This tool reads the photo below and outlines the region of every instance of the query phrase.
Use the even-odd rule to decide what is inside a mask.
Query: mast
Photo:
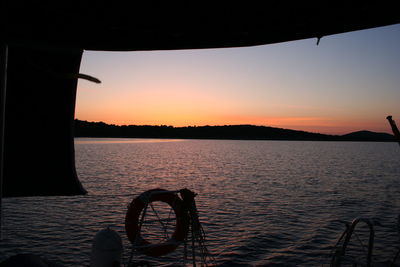
[[[386,118],[389,122],[391,126],[393,133],[396,139],[399,143],[400,146],[400,133],[394,120],[393,120],[391,115],[387,116]]]
[[[8,49],[7,45],[5,43],[1,43],[0,46],[1,51],[0,52],[0,116],[1,120],[0,127],[0,239],[1,241],[2,223],[2,206],[3,180],[4,158],[4,145],[5,123],[5,115],[6,95],[7,73]]]

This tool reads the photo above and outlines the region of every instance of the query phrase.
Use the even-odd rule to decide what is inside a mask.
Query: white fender
[[[113,267],[121,265],[121,258],[123,249],[122,242],[121,238],[117,232],[107,227],[107,228],[99,231],[95,236],[93,240],[92,247],[90,263],[90,267]]]

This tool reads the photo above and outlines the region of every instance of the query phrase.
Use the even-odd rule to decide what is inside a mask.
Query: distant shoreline
[[[244,125],[205,126],[172,127],[174,126],[126,125],[119,126],[117,125],[107,124],[103,122],[90,122],[75,119],[75,137],[104,138],[146,138],[169,139],[194,139],[227,140],[269,140],[302,141],[361,141],[384,142],[394,142],[396,141],[393,135],[385,133],[380,133],[368,131],[359,131],[343,135],[331,135],[294,130],[270,127],[266,126]]]

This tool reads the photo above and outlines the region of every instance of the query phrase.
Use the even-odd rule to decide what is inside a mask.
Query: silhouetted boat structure
[[[96,79],[79,73],[82,51],[88,50],[123,51],[189,49],[236,47],[271,44],[308,38],[316,38],[317,44],[322,36],[400,23],[400,15],[396,3],[389,1],[355,2],[340,1],[336,2],[273,1],[268,3],[242,2],[223,2],[218,5],[213,2],[183,2],[179,1],[155,2],[133,2],[131,6],[121,1],[103,3],[95,1],[16,1],[6,0],[1,3],[0,35],[1,119],[1,137],[0,158],[1,166],[0,187],[1,197],[65,195],[87,194],[78,179],[75,168],[73,130],[77,78]],[[45,135],[45,142],[40,142]]]
[[[391,124],[392,131],[394,135],[394,136],[398,142],[400,146],[400,132],[394,120],[393,120],[391,115],[390,115],[388,116],[387,117],[387,121],[388,119],[390,126]]]

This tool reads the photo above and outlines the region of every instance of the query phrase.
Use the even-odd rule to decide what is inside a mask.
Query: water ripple
[[[186,140],[173,141],[169,140],[97,140],[84,139],[76,143],[76,165],[81,181],[89,192],[89,196],[10,198],[4,200],[3,239],[0,243],[0,260],[18,253],[35,253],[69,266],[87,266],[89,262],[91,243],[96,232],[109,225],[120,234],[123,240],[125,262],[129,257],[131,248],[124,229],[124,219],[128,204],[138,194],[152,188],[178,189],[186,187],[198,193],[197,204],[207,237],[209,250],[213,253],[219,266],[319,266],[330,261],[328,256],[336,239],[344,228],[337,220],[351,220],[356,217],[375,217],[384,225],[376,229],[375,257],[382,259],[393,255],[398,243],[396,220],[400,207],[400,183],[398,183],[400,162],[398,146],[391,143],[248,141]],[[155,264],[182,261],[182,247],[163,259],[148,259]]]

